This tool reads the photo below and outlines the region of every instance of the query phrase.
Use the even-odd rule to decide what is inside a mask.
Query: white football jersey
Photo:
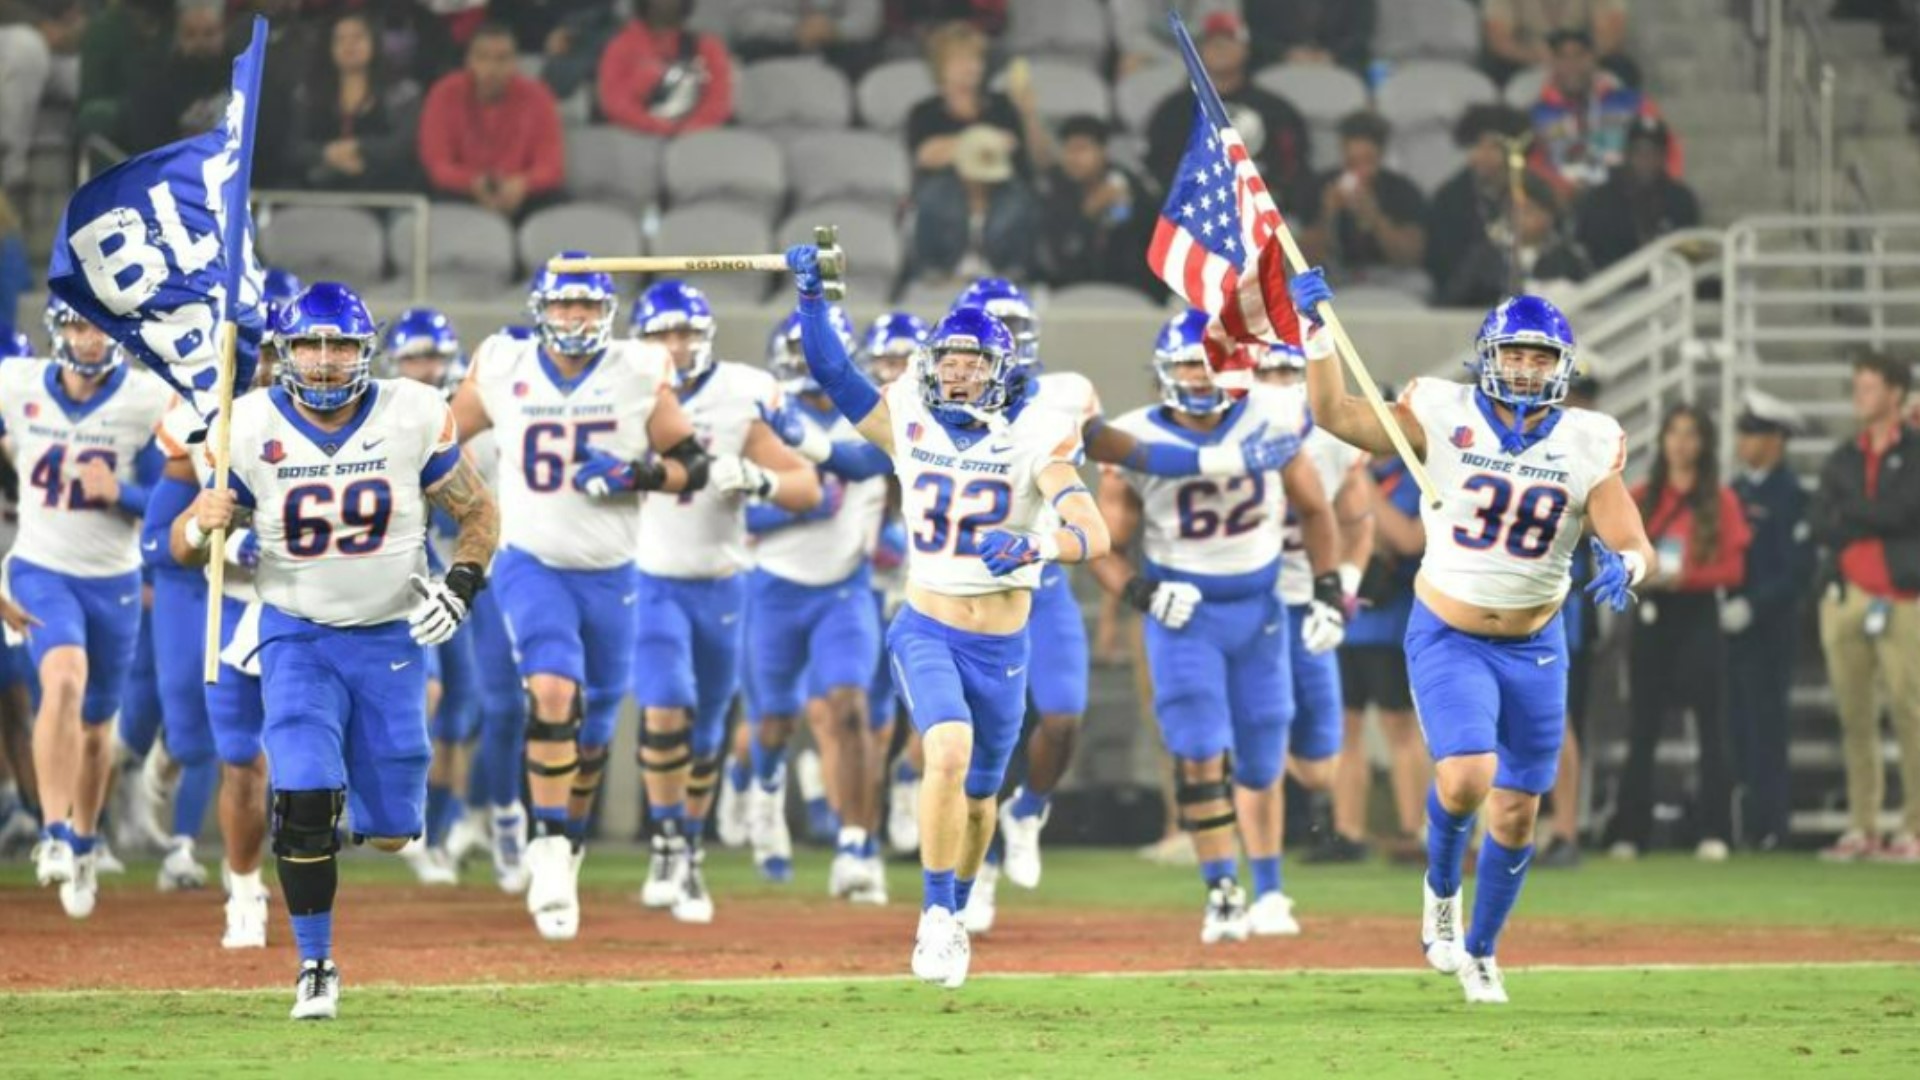
[[[1302,449],[1312,463],[1329,502],[1335,499],[1355,468],[1367,461],[1367,454],[1316,427],[1305,438]],[[1289,514],[1285,532],[1284,552],[1278,589],[1283,602],[1295,606],[1309,603],[1313,597],[1313,574],[1301,527],[1294,515]],[[1288,388],[1297,389],[1304,393],[1304,387]]]
[[[661,387],[672,384],[671,365],[663,349],[635,341],[616,341],[575,380],[565,380],[537,343],[497,334],[481,343],[467,377],[476,387],[496,435],[494,463],[502,523],[501,546],[523,550],[551,568],[606,569],[632,562],[639,531],[639,495],[629,494],[596,499],[574,489],[572,479],[587,447],[605,450],[625,460],[642,459],[650,449],[647,428]]]
[[[902,512],[908,535],[908,580],[933,592],[953,596],[970,596],[1038,586],[1041,567],[1038,561],[998,578],[983,565],[975,547],[979,535],[996,528],[1017,533],[1032,533],[1042,528],[1047,502],[1037,484],[1037,475],[1049,464],[1061,461],[1077,468],[1084,459],[1080,423],[1061,411],[1026,406],[1013,420],[958,440],[933,417],[921,398],[919,378],[909,376],[897,380],[886,389],[891,418],[895,467],[902,489]]]
[[[883,475],[856,482],[830,481],[823,469],[823,483],[842,483],[841,504],[833,516],[792,525],[758,537],[752,552],[759,568],[788,581],[811,586],[823,586],[843,581],[857,570],[874,549],[887,497],[887,478]],[[861,440],[860,434],[842,415],[834,414],[831,424],[823,427],[811,414],[801,411],[804,423],[822,429],[835,442]]]
[[[1556,603],[1569,591],[1571,554],[1581,534],[1588,495],[1598,483],[1621,470],[1625,459],[1625,435],[1618,422],[1605,414],[1577,408],[1556,409],[1544,422],[1545,433],[1516,456],[1505,452],[1488,414],[1492,407],[1472,385],[1419,378],[1407,384],[1401,400],[1426,432],[1426,467],[1443,504],[1440,510],[1422,510],[1427,543],[1419,573],[1441,592],[1460,601],[1490,608],[1524,608]]]
[[[353,420],[336,432],[323,431],[300,414],[283,388],[247,394],[234,403],[232,426],[232,483],[243,505],[250,506],[261,552],[256,581],[262,601],[293,616],[330,626],[371,626],[404,618],[417,599],[408,577],[427,570],[425,530],[429,509],[425,491],[458,465],[460,454],[452,412],[439,392],[411,380],[375,380],[357,405]]]
[[[180,399],[177,394],[172,398],[173,404],[154,430],[155,440],[169,462],[185,460],[191,464],[200,485],[204,487],[210,484],[214,469],[206,454],[193,451],[197,441],[211,435],[209,423],[202,418],[191,402]],[[229,563],[223,571],[223,595],[245,601],[254,601],[258,598],[253,570]]]
[[[1230,477],[1164,477],[1119,470],[1141,499],[1142,550],[1150,563],[1184,574],[1226,577],[1250,574],[1272,567],[1281,554],[1286,504],[1280,473],[1271,472]],[[1204,433],[1180,428],[1158,404],[1134,410],[1116,420],[1114,425],[1142,442],[1181,445],[1239,445],[1259,431],[1262,437],[1304,429],[1308,423],[1303,397],[1287,391],[1255,384],[1213,431]]]
[[[684,494],[650,493],[643,502],[637,551],[639,568],[646,574],[669,578],[702,579],[725,577],[753,566],[745,526],[746,496],[738,493],[724,494],[710,487]],[[777,410],[783,401],[778,382],[762,368],[720,361],[691,394],[682,396],[681,404],[702,446],[711,457],[743,455],[752,424],[760,418],[760,409]]]
[[[77,480],[82,466],[95,460],[107,464],[123,484],[135,481],[136,456],[153,440],[154,427],[167,410],[174,393],[159,377],[126,363],[117,367],[89,401],[75,405],[60,383],[62,367],[53,361],[16,359],[0,365],[0,414],[20,486],[19,526],[12,553],[41,567],[77,577],[107,577],[140,569],[140,518],[108,502],[88,500]]]

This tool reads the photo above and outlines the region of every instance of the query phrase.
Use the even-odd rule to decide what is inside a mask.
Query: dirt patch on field
[[[353,983],[430,984],[905,974],[917,909],[901,901],[886,909],[853,908],[810,897],[722,901],[715,925],[685,926],[639,907],[629,894],[588,891],[580,939],[560,945],[539,940],[519,900],[480,887],[451,890],[343,884],[335,953]],[[268,950],[228,953],[218,946],[222,917],[218,892],[162,895],[134,887],[106,891],[92,920],[68,921],[51,890],[0,891],[0,990],[249,988],[284,986],[295,963],[283,910],[276,907]],[[1026,908],[1005,910],[993,934],[974,942],[975,973],[1185,970],[1211,968],[1316,969],[1418,967],[1417,918],[1304,916],[1304,936],[1203,948],[1194,912],[1073,912]],[[1920,935],[1896,930],[1553,923],[1521,917],[1503,940],[1501,955],[1510,965],[1885,961],[1920,962]]]

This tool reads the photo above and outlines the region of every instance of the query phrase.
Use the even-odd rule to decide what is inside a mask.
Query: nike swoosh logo
[[[150,551],[157,551],[159,548],[159,542],[156,540],[149,540],[142,544],[143,550]]]
[[[118,597],[118,602],[122,605],[128,605],[134,603],[138,596],[131,595]]]
[[[384,438],[376,440],[369,440],[363,441],[362,446],[363,450],[370,451],[383,444],[387,440]]]
[[[1016,677],[1025,670],[1025,665],[1007,668],[1006,677],[1011,678]]]
[[[397,672],[409,666],[413,661],[402,661],[400,662],[390,662],[389,666],[391,671]]]
[[[1263,627],[1262,634],[1271,636],[1277,633],[1279,629],[1279,625],[1275,623]]]
[[[637,593],[629,593],[622,596],[622,604],[628,606],[635,604],[637,600]]]
[[[721,625],[730,625],[737,621],[740,616],[736,613],[728,613],[720,615],[720,621]]]
[[[1551,656],[1545,656],[1536,659],[1537,665],[1542,667],[1547,666],[1554,662],[1555,657]]]
[[[1549,453],[1545,455],[1545,460],[1552,462],[1563,460],[1566,454],[1556,453]]]
[[[1508,869],[1509,876],[1516,876],[1524,870],[1530,861],[1530,855],[1514,866]]]

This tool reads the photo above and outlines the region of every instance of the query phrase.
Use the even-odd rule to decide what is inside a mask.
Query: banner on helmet
[[[262,272],[256,259],[249,201],[252,151],[266,40],[266,19],[255,18],[250,45],[236,59],[223,123],[216,129],[131,158],[98,175],[75,192],[60,221],[48,273],[49,289],[207,413],[214,409],[220,322],[233,320],[239,328],[234,385],[244,387],[252,383],[263,329]]]

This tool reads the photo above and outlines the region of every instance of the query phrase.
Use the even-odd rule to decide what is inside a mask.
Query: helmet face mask
[[[1472,366],[1482,393],[1491,399],[1524,411],[1561,404],[1567,395],[1575,365],[1575,343],[1570,324],[1554,305],[1538,297],[1524,295],[1511,298],[1490,312],[1475,340],[1476,359]]]
[[[1015,366],[1013,338],[998,319],[982,309],[962,307],[950,312],[931,332],[928,343],[917,356],[923,402],[939,417],[956,422],[978,422],[981,414],[1005,411],[1016,399],[1012,379]]]
[[[528,310],[541,341],[554,354],[571,357],[596,357],[612,339],[618,305],[616,288],[610,275],[598,272],[576,272],[558,273],[543,267],[533,280],[529,293]],[[570,251],[559,253],[561,258],[585,258],[584,252]]]
[[[117,342],[64,301],[50,296],[44,319],[44,325],[50,341],[52,358],[64,368],[83,378],[94,379],[104,377],[124,361],[124,354]]]
[[[1191,309],[1172,317],[1163,327],[1156,341],[1152,366],[1163,404],[1170,409],[1187,415],[1204,416],[1221,412],[1232,406],[1234,398],[1216,375],[1206,343],[1210,319],[1204,311]]]
[[[323,281],[312,286],[282,307],[273,333],[279,383],[300,403],[319,412],[333,412],[356,402],[371,385],[371,366],[378,332],[361,298],[345,286]]]

